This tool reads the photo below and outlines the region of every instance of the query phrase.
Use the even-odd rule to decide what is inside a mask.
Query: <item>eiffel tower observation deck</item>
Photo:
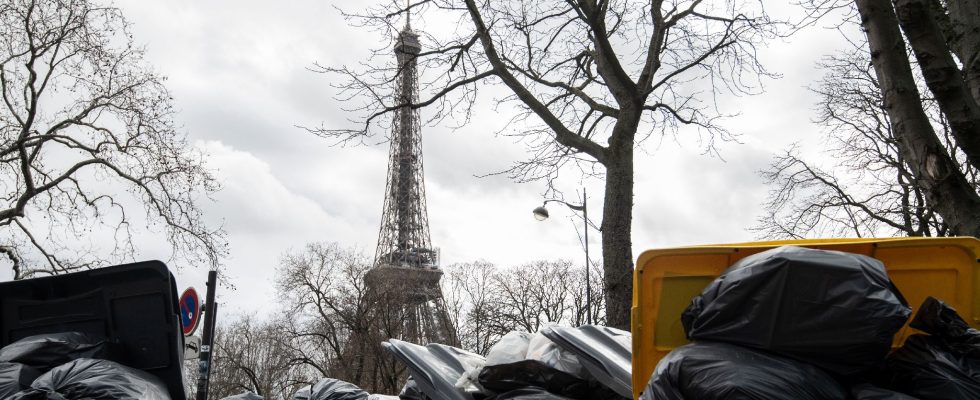
[[[386,189],[374,265],[367,275],[367,282],[385,307],[396,312],[387,314],[396,316],[397,321],[388,321],[388,325],[398,325],[394,331],[399,332],[400,339],[417,343],[441,342],[448,344],[455,342],[453,330],[446,315],[439,284],[442,274],[439,264],[439,253],[432,245],[429,229],[425,192],[419,116],[417,110],[405,105],[393,113]],[[394,101],[398,104],[414,104],[418,102],[417,57],[421,50],[418,36],[407,22],[397,39],[394,49],[398,68]]]

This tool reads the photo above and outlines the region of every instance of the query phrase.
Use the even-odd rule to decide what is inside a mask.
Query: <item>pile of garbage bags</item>
[[[108,359],[114,352],[114,345],[105,339],[77,332],[65,332],[27,337],[0,348],[0,398],[14,400],[84,399],[155,400],[169,400],[170,396],[166,386],[157,377],[143,371],[128,367]]]
[[[394,339],[389,340],[382,345],[408,368],[410,377],[399,395],[400,400],[424,400],[428,399],[469,400],[479,399],[496,400],[513,399],[536,400],[562,399],[581,400],[587,399],[618,400],[631,398],[631,336],[628,332],[600,326],[585,326],[577,328],[550,327],[536,333],[513,331],[501,338],[489,351],[486,357],[457,348],[440,344],[419,345]]]
[[[980,331],[972,328],[949,306],[938,299],[926,298],[909,325],[924,333],[910,336],[898,350],[891,351],[896,333],[910,320],[911,307],[889,278],[881,261],[858,254],[786,246],[751,255],[735,263],[698,294],[679,317],[690,343],[674,349],[660,361],[639,398],[650,400],[834,399],[847,400],[980,400]],[[630,332],[599,326],[549,327],[535,333],[514,331],[506,334],[483,356],[441,344],[418,345],[391,338],[382,344],[407,370],[410,376],[397,398],[401,400],[620,400],[632,398],[632,344]],[[293,400],[369,400],[395,397],[372,395],[348,383],[327,379],[298,392]]]
[[[486,357],[454,347],[435,343],[424,346],[395,339],[384,342],[383,347],[405,366],[410,376],[398,396],[371,394],[353,384],[332,378],[325,378],[314,384],[300,388],[293,396],[292,400],[583,400],[624,400],[632,397],[631,372],[631,336],[629,332],[601,326],[584,326],[579,328],[549,327],[535,334],[515,331],[504,336],[491,348]],[[262,398],[249,393],[227,398],[222,400],[257,400]]]
[[[785,246],[748,256],[730,267],[693,299],[680,318],[691,343],[674,349],[659,362],[640,399],[675,400],[767,399],[778,398],[809,399],[886,399],[953,400],[980,399],[980,333],[966,324],[953,309],[935,298],[926,299],[910,325],[929,334],[910,336],[902,347],[889,354],[894,336],[908,320],[912,309],[889,279],[882,263],[874,258],[850,253]]]

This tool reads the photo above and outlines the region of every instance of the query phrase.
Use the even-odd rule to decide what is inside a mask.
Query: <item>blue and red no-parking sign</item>
[[[201,303],[198,295],[195,289],[191,287],[185,290],[181,296],[179,302],[179,309],[183,335],[188,336],[193,334],[199,324],[201,309]]]

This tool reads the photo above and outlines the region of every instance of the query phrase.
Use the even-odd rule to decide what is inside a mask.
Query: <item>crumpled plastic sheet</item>
[[[848,396],[847,390],[828,374],[815,366],[769,353],[720,342],[696,342],[676,348],[661,359],[641,396],[640,400],[748,400],[784,399],[803,400],[847,400]]]
[[[491,365],[508,364],[526,359],[532,335],[530,333],[521,331],[511,331],[499,339],[498,342],[491,347],[487,354],[485,365]]]
[[[955,400],[980,399],[980,353],[978,347],[980,332],[969,327],[953,308],[937,299],[931,297],[926,299],[910,325],[931,335],[915,335],[908,337],[902,347],[889,355],[883,372],[885,384],[888,388],[925,400],[941,399],[946,400]]]
[[[551,327],[544,329],[542,333],[563,349],[571,352],[576,355],[579,361],[586,370],[595,380],[624,398],[632,399],[632,338],[630,332],[603,326],[586,325],[577,328],[565,327]]]
[[[331,378],[323,378],[312,386],[310,400],[369,400],[369,393],[354,384]]]
[[[419,388],[416,382],[413,377],[409,376],[409,377],[405,384],[398,395],[399,399],[404,400],[429,400],[429,398],[425,396]]]
[[[35,379],[41,375],[40,371],[32,367],[17,363],[4,362],[0,362],[0,399],[4,399],[30,387],[30,385]]]
[[[919,308],[909,326],[940,338],[955,352],[975,358],[980,358],[980,331],[969,326],[963,318],[951,307],[940,300],[933,297],[928,297]]]
[[[312,385],[308,385],[310,386],[305,386],[300,389],[293,395],[292,400],[310,400],[311,395],[311,391]]]
[[[105,359],[110,357],[110,351],[109,344],[106,339],[79,332],[63,332],[30,336],[14,342],[0,349],[0,362],[14,362],[34,367],[44,371],[80,358]]]
[[[923,335],[911,335],[906,341],[904,345],[888,357],[887,364],[890,387],[904,393],[926,400],[938,399],[947,400],[973,400],[980,399],[980,361],[954,352],[938,337]]]
[[[382,346],[407,367],[419,390],[426,395],[434,399],[445,400],[473,400],[473,394],[455,386],[456,383],[465,372],[485,363],[485,358],[479,355],[468,352],[464,350],[440,344],[431,344],[423,346],[394,339],[390,339],[386,342],[382,342]]]
[[[32,383],[31,387],[12,396],[9,400],[43,400],[78,399],[146,400],[170,400],[169,392],[164,384],[156,377],[143,371],[127,367],[112,361],[82,358],[54,368],[40,376]]]
[[[682,315],[682,324],[689,339],[720,341],[772,352],[816,365],[837,374],[851,375],[867,371],[883,360],[890,350],[894,336],[907,320],[911,311],[905,299],[889,279],[882,263],[874,258],[851,253],[785,246],[751,255],[735,263],[694,298]]]
[[[532,336],[528,344],[528,349],[525,359],[530,360],[537,360],[550,367],[580,378],[584,378],[588,376],[587,372],[583,368],[576,355],[572,352],[561,348],[540,332]]]

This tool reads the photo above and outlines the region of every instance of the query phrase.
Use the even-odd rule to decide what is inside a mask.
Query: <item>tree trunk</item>
[[[952,133],[956,140],[957,145],[966,154],[969,164],[976,168],[980,168],[980,110],[963,78],[944,37],[937,19],[926,0],[896,0],[895,11],[902,29],[908,39],[928,87],[935,97],[943,113],[948,119]]]
[[[980,104],[980,0],[947,0],[950,24],[950,32],[946,36],[951,47],[963,65],[964,78],[976,102]]]
[[[857,0],[856,2],[869,43],[872,62],[884,99],[885,107],[902,154],[909,164],[909,168],[926,195],[926,201],[941,215],[953,234],[976,236],[980,235],[980,197],[951,159],[932,127],[922,107],[920,95],[916,87],[902,36],[894,10],[889,2],[877,0]]]
[[[631,143],[617,146],[611,145],[609,150],[615,154],[606,165],[605,191],[602,225],[602,244],[604,275],[604,289],[606,308],[607,325],[618,329],[630,330],[633,283],[633,263],[631,235],[634,179],[633,170],[633,147]]]

